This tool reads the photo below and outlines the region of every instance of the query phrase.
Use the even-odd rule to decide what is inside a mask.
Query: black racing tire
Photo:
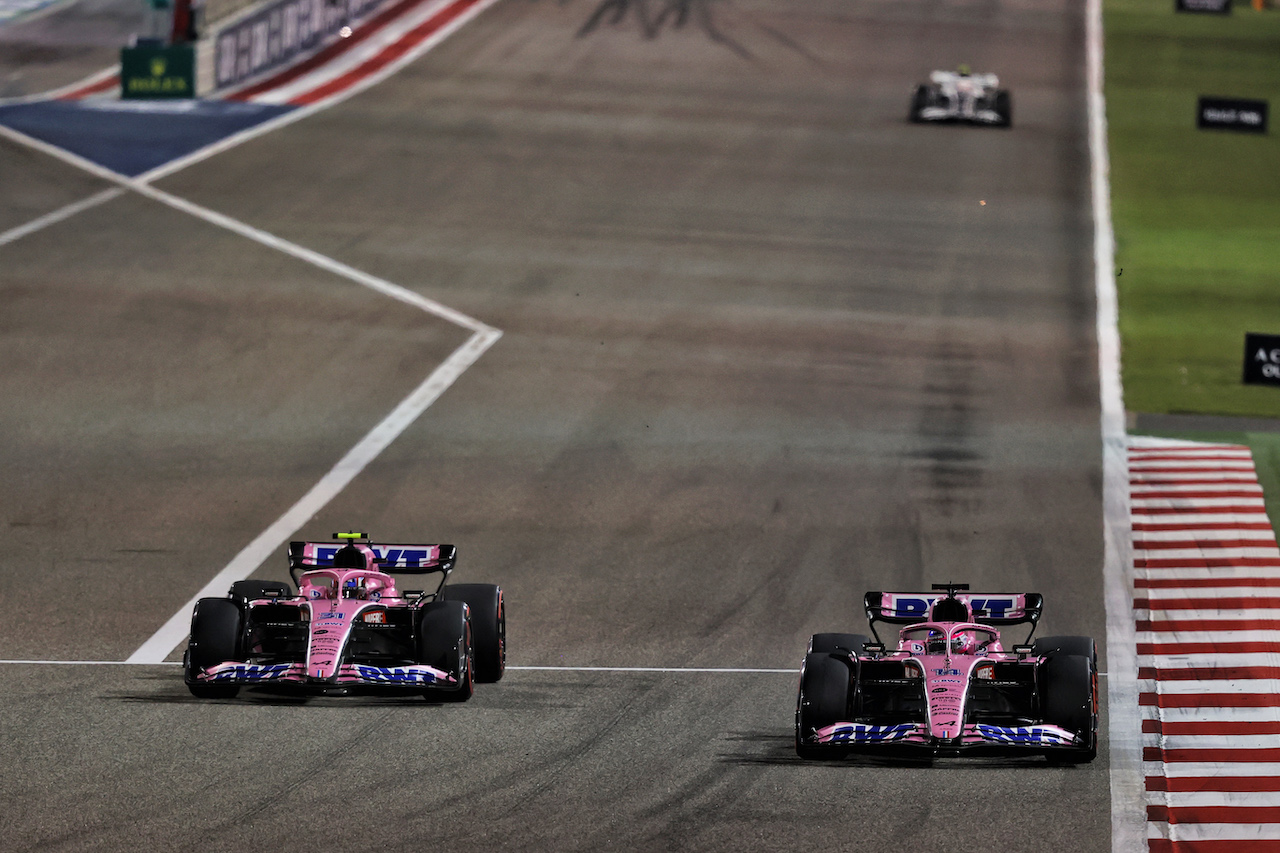
[[[853,678],[849,663],[828,653],[806,654],[802,669],[798,693],[795,726],[795,745],[797,754],[803,759],[837,759],[845,756],[846,750],[835,747],[806,744],[803,739],[817,729],[847,720],[849,713],[849,700]]]
[[[1047,722],[1074,732],[1086,733],[1086,745],[1080,748],[1054,749],[1045,754],[1051,764],[1077,764],[1090,762],[1096,757],[1098,736],[1098,683],[1096,663],[1090,655],[1058,654],[1048,658],[1042,665],[1039,674],[1042,718]]]
[[[998,90],[995,96],[994,103],[994,111],[1000,116],[1000,122],[999,126],[1007,128],[1011,127],[1013,115],[1012,111],[1011,94],[1006,90]]]
[[[243,623],[242,608],[230,600],[223,598],[205,598],[198,601],[193,613],[189,642],[184,658],[184,679],[191,693],[198,698],[234,698],[239,690],[239,684],[222,684],[194,681],[195,672],[206,667],[233,660],[241,660],[241,638]]]
[[[229,597],[232,601],[242,605],[250,601],[266,597],[265,593],[269,591],[279,592],[282,597],[290,597],[294,594],[292,588],[288,583],[271,581],[247,580],[242,580],[233,583],[229,592]]]
[[[463,601],[436,601],[423,606],[419,617],[417,639],[418,661],[449,673],[459,680],[461,687],[454,689],[427,688],[423,693],[429,701],[451,703],[468,701],[474,693],[475,671],[472,639],[471,610]]]
[[[929,100],[929,87],[923,83],[917,86],[913,95],[909,112],[909,120],[914,123],[922,122],[922,113]]]
[[[854,655],[862,653],[864,644],[872,641],[867,635],[842,633],[819,633],[812,636],[808,649],[808,653],[846,653]]]
[[[469,606],[471,613],[471,624],[473,633],[475,680],[480,683],[493,683],[499,681],[505,672],[506,648],[505,602],[502,590],[499,586],[490,584],[456,584],[444,586],[441,596],[444,601],[463,601]]]
[[[1095,667],[1097,659],[1096,644],[1091,637],[1065,635],[1045,637],[1036,640],[1033,645],[1033,654],[1040,656],[1067,655],[1073,655],[1089,657],[1094,663]]]

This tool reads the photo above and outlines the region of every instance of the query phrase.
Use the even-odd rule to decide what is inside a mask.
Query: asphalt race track
[[[390,541],[444,541],[459,545],[457,580],[499,582],[507,592],[512,671],[461,707],[354,697],[297,701],[249,691],[233,702],[194,701],[173,664],[0,664],[0,844],[6,851],[225,850],[815,851],[819,850],[1108,851],[1111,843],[1107,744],[1086,768],[1049,768],[1039,761],[801,762],[791,748],[796,672],[811,632],[862,629],[862,592],[957,580],[984,590],[1045,593],[1044,634],[1091,634],[1104,646],[1100,448],[1084,67],[1084,5],[1074,0],[501,0],[418,62],[355,98],[161,179],[157,188],[428,297],[502,331],[502,337],[294,537],[358,528]],[[133,192],[0,246],[0,519],[2,526],[0,656],[9,661],[124,661],[465,341],[468,330]],[[995,70],[1015,98],[1012,130],[908,124],[909,93],[933,68]],[[0,234],[112,186],[65,163],[0,138]],[[283,549],[255,575],[284,579]]]

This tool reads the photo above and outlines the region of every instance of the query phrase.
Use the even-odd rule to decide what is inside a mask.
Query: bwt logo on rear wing
[[[1034,624],[1040,617],[1044,600],[1039,593],[1003,594],[969,593],[957,594],[957,599],[970,605],[974,609],[975,622],[995,626],[1025,624]],[[876,592],[865,594],[865,608],[869,620],[900,624],[909,624],[928,620],[931,606],[946,595],[935,592]]]
[[[456,546],[448,544],[382,544],[355,542],[354,546],[371,558],[371,567],[388,572],[420,573],[447,572],[453,568],[456,558]],[[347,543],[339,542],[296,542],[289,542],[288,555],[291,569],[329,568],[333,566],[334,555]]]

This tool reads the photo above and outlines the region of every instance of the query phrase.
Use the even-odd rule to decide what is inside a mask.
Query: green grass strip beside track
[[[1280,8],[1256,11],[1248,0],[1236,0],[1231,16],[1175,13],[1173,0],[1104,0],[1105,78],[1125,404],[1128,412],[1230,415],[1280,419],[1280,388],[1242,384],[1245,332],[1280,334]],[[1197,101],[1200,95],[1260,99],[1270,102],[1270,130],[1266,135],[1196,128]],[[1280,518],[1280,434],[1252,432],[1161,432],[1163,436],[1251,445],[1273,522]]]

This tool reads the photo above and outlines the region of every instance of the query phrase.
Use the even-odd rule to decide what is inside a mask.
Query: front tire
[[[241,659],[240,649],[243,624],[243,614],[241,608],[227,598],[206,598],[198,600],[193,615],[189,642],[184,658],[184,679],[190,692],[199,699],[234,698],[239,690],[239,684],[225,684],[195,681],[195,675],[205,668],[229,661]]]
[[[923,118],[922,113],[929,100],[929,86],[922,84],[917,86],[912,98],[911,105],[909,111],[909,121],[916,123],[922,122]]]
[[[1085,736],[1085,745],[1081,747],[1058,749],[1047,752],[1046,757],[1051,764],[1075,764],[1091,762],[1096,756],[1098,735],[1098,684],[1096,664],[1092,657],[1072,654],[1059,654],[1047,659],[1041,666],[1040,680],[1042,716],[1047,722]]]
[[[451,703],[468,701],[474,693],[474,658],[472,646],[472,631],[470,609],[463,601],[435,601],[422,608],[417,639],[418,661],[452,674],[460,685],[455,689],[427,688],[423,693],[429,701]]]
[[[802,669],[797,699],[795,740],[796,752],[803,759],[832,759],[844,757],[845,749],[814,745],[806,741],[817,729],[848,720],[852,675],[849,664],[825,652],[806,655]]]

